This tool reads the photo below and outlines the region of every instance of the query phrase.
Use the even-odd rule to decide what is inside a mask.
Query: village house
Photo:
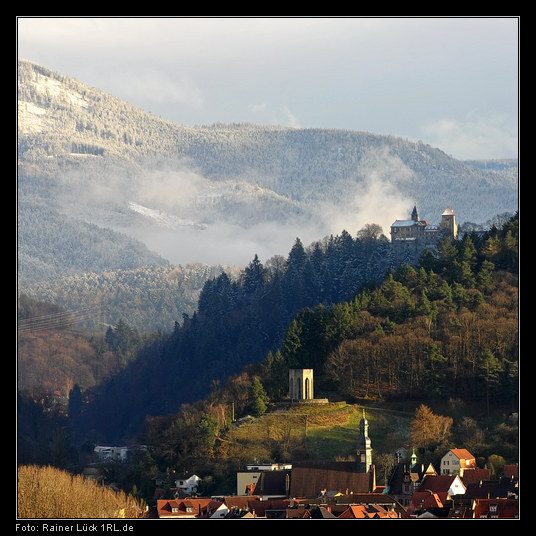
[[[124,463],[128,462],[131,455],[140,452],[146,452],[148,448],[146,445],[121,446],[95,445],[94,451],[98,458],[99,462],[107,462]]]
[[[158,518],[163,519],[221,518],[225,517],[228,511],[227,507],[223,507],[223,502],[214,500],[211,498],[186,498],[182,499],[169,499],[157,500],[157,512]]]
[[[413,456],[411,465],[403,462],[397,463],[393,469],[386,488],[386,493],[393,497],[403,506],[407,508],[413,495],[420,485],[425,476],[437,476],[437,472],[431,463],[426,467],[422,464],[417,464]]]
[[[99,461],[104,462],[108,461],[113,462],[125,463],[128,459],[129,448],[125,446],[108,446],[98,445],[94,447],[94,452],[97,454]]]
[[[440,464],[440,475],[458,475],[464,477],[464,470],[474,470],[476,467],[476,458],[467,450],[462,448],[460,449],[455,448],[448,451],[442,458]]]
[[[432,514],[437,517],[446,517],[448,513],[447,505],[455,495],[464,495],[466,488],[458,475],[427,475],[423,479],[420,485],[412,496],[407,511],[406,517],[418,517],[426,512]]]
[[[199,485],[202,481],[200,477],[194,473],[190,473],[186,472],[182,473],[177,473],[174,469],[170,474],[166,473],[161,473],[152,479],[155,483],[157,489],[161,489],[168,485],[172,491],[174,491],[176,497],[182,497],[196,493]]]
[[[466,492],[466,487],[461,478],[457,475],[428,475],[423,478],[423,480],[417,491],[421,491],[430,490],[440,495],[445,499],[449,496],[462,495]]]
[[[237,495],[252,495],[257,488],[256,494],[261,493],[266,498],[288,496],[289,480],[289,475],[292,468],[292,464],[280,464],[272,463],[258,464],[250,464],[246,466],[247,471],[241,471],[237,472]],[[284,473],[274,473],[274,475],[266,477],[262,475],[267,472],[278,472],[281,471],[287,471]]]
[[[473,509],[473,517],[477,519],[513,519],[518,518],[519,513],[518,500],[516,499],[476,499]]]
[[[202,480],[198,475],[185,473],[175,476],[175,486],[183,492],[184,494],[189,495],[197,492],[198,486]]]
[[[251,493],[259,496],[262,500],[282,498],[286,498],[290,496],[290,482],[292,470],[288,469],[283,469],[276,471],[262,471],[259,473],[259,477],[255,486],[251,489]]]
[[[375,488],[375,469],[373,465],[368,472],[362,473],[356,469],[356,462],[328,462],[324,463],[302,463],[293,465],[290,482],[290,496],[296,498],[317,498],[328,491],[336,491],[344,493],[371,493]]]

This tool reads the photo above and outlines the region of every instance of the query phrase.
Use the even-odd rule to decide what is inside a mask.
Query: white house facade
[[[198,486],[202,479],[195,474],[185,474],[178,476],[175,480],[175,486],[184,492],[185,494],[189,495],[197,492]]]
[[[464,470],[472,469],[476,469],[476,460],[472,454],[465,449],[450,449],[442,458],[440,464],[440,475],[458,475],[463,477]]]

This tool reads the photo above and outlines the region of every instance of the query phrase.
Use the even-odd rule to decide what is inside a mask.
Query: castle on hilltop
[[[449,205],[441,215],[441,223],[438,225],[432,225],[424,220],[420,220],[416,205],[415,205],[411,214],[411,219],[407,220],[396,220],[391,226],[391,243],[400,245],[409,242],[419,242],[432,245],[436,243],[441,238],[447,235],[457,238],[457,228],[454,211]]]
[[[427,248],[432,248],[444,237],[449,236],[455,239],[458,239],[458,230],[454,212],[450,206],[445,209],[441,216],[441,222],[437,225],[432,225],[425,220],[420,219],[419,214],[415,205],[411,214],[410,219],[400,220],[396,220],[391,226],[391,242],[393,246],[393,254],[395,259],[399,262],[416,262],[422,252]]]

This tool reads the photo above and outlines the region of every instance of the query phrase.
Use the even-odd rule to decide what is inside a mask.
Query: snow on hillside
[[[149,208],[131,201],[127,204],[131,210],[151,220],[161,227],[169,229],[177,229],[186,227],[201,230],[206,227],[202,224],[197,223],[191,220],[186,220],[169,214],[164,211]]]

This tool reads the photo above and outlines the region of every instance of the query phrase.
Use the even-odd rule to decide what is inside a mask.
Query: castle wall
[[[457,237],[457,230],[454,213],[450,207],[446,208],[441,217],[441,222],[439,226],[427,224],[428,222],[419,220],[418,213],[415,206],[410,220],[396,220],[391,226],[391,242],[393,246],[393,255],[395,262],[408,262],[412,264],[417,261],[419,257],[426,248],[433,248],[438,242],[442,238],[449,235],[455,238]]]

